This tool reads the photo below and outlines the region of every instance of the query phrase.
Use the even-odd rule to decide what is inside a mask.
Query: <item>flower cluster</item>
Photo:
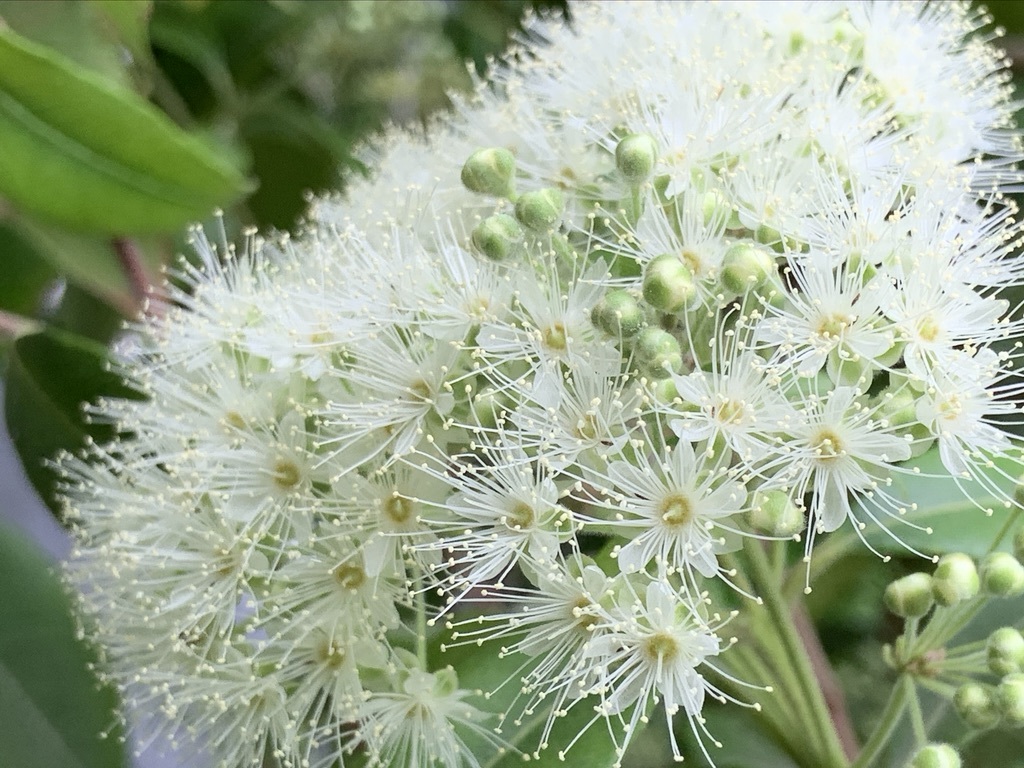
[[[250,241],[242,253],[194,234],[201,265],[187,268],[141,327],[144,350],[122,366],[143,399],[100,402],[92,413],[117,425],[122,438],[61,464],[79,543],[69,569],[111,678],[164,736],[204,752],[218,766],[333,766],[355,752],[382,766],[479,766],[481,749],[503,749],[493,727],[547,707],[540,751],[569,710],[606,722],[621,754],[655,702],[686,717],[702,746],[704,698],[731,699],[706,673],[727,674],[729,612],[709,598],[709,581],[733,582],[728,556],[750,538],[803,538],[809,555],[816,534],[878,525],[896,538],[913,501],[893,494],[890,484],[932,445],[965,492],[988,483],[994,457],[1018,461],[1018,443],[1001,425],[1016,412],[1015,337],[1021,329],[1001,291],[1024,280],[1013,206],[1003,198],[1021,153],[1003,59],[979,30],[987,20],[964,4],[877,2],[655,4],[615,2],[576,6],[573,28],[536,22],[548,47],[524,50],[422,135],[392,131],[365,155],[373,176],[314,206],[307,232],[293,240]],[[493,639],[492,656],[514,656],[514,701],[497,714],[425,645],[471,645]]]

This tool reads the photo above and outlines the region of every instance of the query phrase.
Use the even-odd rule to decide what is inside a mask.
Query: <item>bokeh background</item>
[[[51,567],[69,548],[45,457],[103,435],[102,427],[85,423],[78,403],[119,389],[104,367],[111,349],[123,341],[122,324],[137,314],[162,267],[187,254],[186,229],[193,221],[219,227],[210,214],[219,207],[230,239],[250,227],[299,232],[310,195],[342,189],[347,178],[367,171],[358,160],[358,148],[390,121],[420,126],[504,54],[531,12],[572,21],[562,0],[0,0],[0,386],[6,427],[0,426],[0,765],[4,768],[187,768],[156,745],[136,757],[118,741],[111,691],[97,691],[88,670],[92,652],[75,638],[64,595]],[[881,592],[894,576],[921,566],[906,556],[886,565],[871,555],[851,554],[840,558],[810,596],[809,609],[861,735],[871,730],[891,678],[880,651],[901,629],[882,609]],[[746,713],[711,709],[711,729],[727,743],[718,768],[789,768],[793,764],[767,741]],[[968,767],[1024,768],[1024,735],[1003,732],[965,743]],[[1024,64],[1024,2],[1007,0],[988,4],[1010,55]],[[672,765],[664,734],[655,726],[630,754],[632,768]],[[935,700],[931,709],[938,734],[963,732],[948,707]],[[952,526],[944,535],[985,542],[988,531]],[[897,767],[910,739],[898,740],[880,768]],[[993,612],[972,629],[980,637],[1005,620]],[[111,729],[111,739],[96,743],[95,732]],[[1008,609],[1024,615],[1024,602]]]

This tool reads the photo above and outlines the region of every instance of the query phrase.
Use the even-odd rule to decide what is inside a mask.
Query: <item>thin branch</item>
[[[132,294],[138,306],[143,307],[156,292],[153,282],[148,274],[138,249],[134,242],[127,238],[115,238],[112,242],[113,247],[125,274],[129,282]]]
[[[851,761],[855,758],[859,750],[857,736],[848,710],[844,693],[837,677],[824,651],[818,635],[802,602],[796,601],[792,606],[793,622],[807,653],[821,689],[838,737],[847,758]]]
[[[33,319],[20,315],[2,310],[0,310],[0,335],[8,337],[12,339],[16,339],[22,336],[42,330],[43,326]]]

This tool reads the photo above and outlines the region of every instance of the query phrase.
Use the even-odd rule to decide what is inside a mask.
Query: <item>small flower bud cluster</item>
[[[144,352],[122,368],[143,399],[102,402],[94,408],[122,437],[61,463],[79,543],[68,573],[81,590],[82,611],[128,701],[178,735],[180,723],[224,768],[249,768],[271,753],[283,766],[332,765],[355,751],[374,765],[476,766],[502,748],[489,727],[527,712],[547,712],[537,752],[576,706],[607,722],[620,756],[656,701],[701,733],[705,698],[729,699],[705,674],[733,642],[721,632],[732,613],[711,601],[707,582],[729,577],[719,558],[752,537],[813,539],[842,527],[881,527],[896,537],[914,501],[893,491],[893,477],[916,474],[910,460],[932,448],[965,492],[988,487],[991,463],[1020,464],[1019,439],[1000,427],[1022,385],[1010,373],[1021,351],[996,344],[1022,330],[1000,292],[1024,281],[1015,253],[1022,232],[1001,190],[1018,181],[1019,147],[1001,54],[973,33],[983,19],[964,4],[798,2],[790,14],[771,4],[594,3],[578,6],[573,30],[538,22],[551,47],[517,58],[422,137],[393,131],[363,158],[373,177],[352,182],[346,197],[317,201],[303,235],[270,243],[253,239],[241,254],[194,234],[202,267],[185,267],[168,303],[143,323]],[[985,594],[1024,590],[1019,564],[992,555],[979,569],[952,555],[934,573],[896,582],[886,601],[907,618]],[[514,655],[519,694],[504,712],[459,684],[467,670],[432,664],[421,620],[427,610],[444,616],[441,643]]]

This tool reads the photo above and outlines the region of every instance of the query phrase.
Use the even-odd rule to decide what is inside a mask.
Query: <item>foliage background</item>
[[[41,461],[59,449],[75,449],[87,436],[102,439],[102,428],[84,423],[78,403],[118,391],[118,382],[104,370],[109,348],[123,342],[122,323],[139,312],[148,282],[158,282],[161,268],[186,252],[186,226],[195,221],[218,227],[210,212],[220,207],[229,240],[247,229],[299,231],[309,195],[339,189],[350,174],[365,172],[353,153],[387,120],[415,124],[447,105],[446,91],[466,88],[507,46],[527,11],[570,16],[562,0],[0,0],[0,372],[7,428],[31,484],[59,521],[51,475]],[[130,762],[113,726],[114,694],[94,688],[89,649],[75,638],[64,595],[45,558],[27,538],[6,525],[0,529],[0,760],[4,768],[117,768]],[[881,594],[888,581],[921,565],[903,552],[889,565],[857,549],[848,554],[839,541],[836,564],[817,582],[807,605],[862,736],[871,729],[892,677],[879,652],[901,629],[882,609]],[[791,767],[743,711],[709,709],[710,728],[726,743],[718,768]],[[931,508],[939,548],[983,551],[999,521],[968,521],[942,505],[943,490],[935,489]],[[1002,732],[967,743],[967,766],[1024,767],[1024,736]],[[0,519],[18,517],[29,530],[46,531],[42,508],[28,501],[0,466]],[[1009,29],[1006,48],[1024,62],[1024,4],[1012,0],[989,3],[998,23]],[[655,726],[630,754],[634,768],[673,764],[664,737]],[[948,707],[935,701],[936,733],[954,742],[963,731]],[[1000,615],[984,616],[971,629],[979,638],[999,624]],[[895,768],[912,748],[906,738],[885,759]],[[113,728],[110,739],[97,741],[94,734]],[[1024,615],[1024,602],[1010,609]]]

